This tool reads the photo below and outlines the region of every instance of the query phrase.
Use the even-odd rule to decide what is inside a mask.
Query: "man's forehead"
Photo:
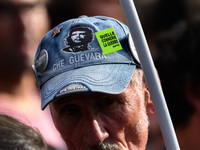
[[[123,92],[119,94],[110,94],[98,92],[82,92],[80,93],[74,93],[66,95],[56,99],[52,102],[55,105],[59,105],[65,103],[77,102],[79,101],[83,103],[84,103],[89,100],[94,102],[98,102],[98,100],[106,98],[121,99],[123,99],[125,96],[126,92]],[[87,99],[83,101],[82,100],[82,99]]]

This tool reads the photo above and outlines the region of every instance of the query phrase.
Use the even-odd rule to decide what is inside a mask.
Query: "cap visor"
[[[60,74],[52,78],[44,83],[41,88],[42,108],[43,109],[53,100],[55,99],[58,92],[66,86],[75,83],[79,83],[84,85],[88,88],[90,92],[99,92],[111,94],[118,94],[125,90],[125,89],[128,85],[130,81],[136,66],[135,65],[125,64],[104,64],[102,65],[97,65],[84,67],[71,70]]]

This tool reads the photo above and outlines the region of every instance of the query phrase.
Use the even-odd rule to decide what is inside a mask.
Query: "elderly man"
[[[135,51],[134,46],[130,41],[131,37],[127,26],[115,19],[101,16],[89,17],[83,16],[78,18],[69,20],[60,24],[46,34],[39,45],[35,58],[35,63],[33,67],[34,72],[38,81],[38,85],[41,91],[42,103],[42,110],[49,104],[54,123],[68,147],[69,150],[91,150],[95,149],[106,150],[136,150],[134,149],[144,150],[148,137],[148,115],[154,113],[154,107],[138,60]],[[67,47],[66,40],[70,35],[70,31],[83,29],[81,28],[86,28],[93,32],[85,33],[85,38],[92,37],[92,40],[86,43],[90,47],[86,50],[81,50],[77,52],[72,52],[62,50]]]

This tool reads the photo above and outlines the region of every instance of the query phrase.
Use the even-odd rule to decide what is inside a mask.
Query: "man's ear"
[[[147,115],[150,115],[154,113],[155,111],[153,103],[149,92],[148,89],[145,89],[144,93],[145,91],[145,102]]]
[[[145,103],[147,115],[150,115],[154,113],[155,111],[152,99],[151,100],[150,92],[149,92],[147,84],[143,75],[143,80],[144,84],[145,88],[144,86],[145,90],[144,91]]]
[[[149,90],[144,76],[143,74],[143,81],[145,85],[145,103],[146,107],[147,115],[150,115],[154,113],[155,111],[155,110],[152,99],[151,98]],[[156,69],[156,72],[159,78],[159,75]],[[159,79],[160,81],[160,78]]]

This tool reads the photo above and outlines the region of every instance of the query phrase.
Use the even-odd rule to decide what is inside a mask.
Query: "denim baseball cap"
[[[118,94],[125,90],[129,83],[135,69],[139,62],[133,42],[132,42],[128,27],[124,24],[113,18],[102,16],[86,17],[88,16],[81,16],[81,17],[65,21],[52,29],[43,37],[38,47],[35,58],[34,64],[32,67],[37,80],[37,82],[41,92],[41,108],[44,109],[49,103],[58,98],[76,92],[99,92],[111,94]],[[103,52],[104,48],[107,48],[108,53]],[[117,47],[118,50],[111,51]]]

